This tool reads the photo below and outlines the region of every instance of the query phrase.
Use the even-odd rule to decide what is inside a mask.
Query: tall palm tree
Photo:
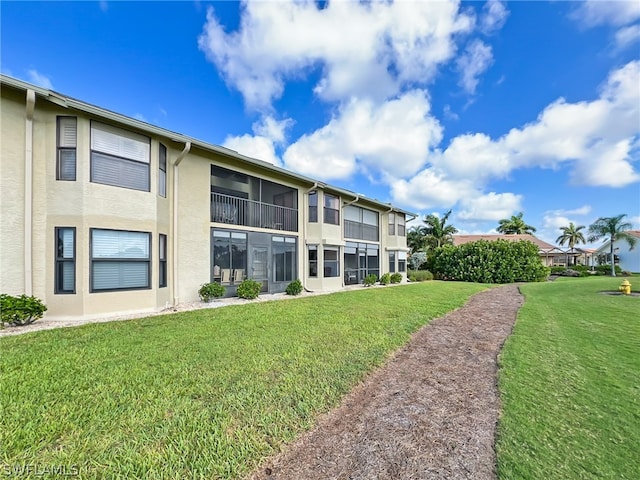
[[[453,242],[453,235],[459,231],[452,225],[447,225],[448,219],[452,212],[451,209],[440,218],[439,216],[432,214],[426,215],[423,221],[424,225],[423,230],[427,245],[434,248]]]
[[[589,242],[594,242],[604,238],[610,241],[611,275],[615,277],[614,242],[618,240],[624,240],[632,250],[636,243],[636,238],[627,232],[632,229],[632,223],[622,221],[627,214],[622,214],[614,217],[599,217],[594,223],[589,226]]]
[[[582,243],[586,243],[583,233],[579,231],[587,227],[581,225],[576,227],[572,221],[569,225],[570,226],[560,227],[562,234],[556,239],[556,243],[563,246],[567,243],[571,251],[573,250],[576,244]],[[568,253],[567,255],[567,261],[568,259]]]
[[[504,234],[532,234],[537,230],[533,226],[526,224],[523,219],[523,212],[520,212],[517,216],[513,216],[509,219],[503,219],[499,221],[499,225],[497,229],[498,232]]]

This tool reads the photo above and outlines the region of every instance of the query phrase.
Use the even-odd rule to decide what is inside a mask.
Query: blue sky
[[[599,217],[627,213],[635,228],[640,230],[640,1],[597,1],[579,2],[282,2],[1,2],[1,71],[7,74],[132,117],[252,156],[423,215],[454,210],[450,221],[463,233],[492,233],[500,220],[523,211],[525,221],[538,229],[538,237],[553,242],[568,221],[587,226]]]

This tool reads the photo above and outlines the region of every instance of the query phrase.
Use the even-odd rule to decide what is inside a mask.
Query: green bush
[[[434,275],[439,279],[485,283],[496,283],[500,284],[518,282],[544,281],[549,275],[550,269],[542,264],[538,251],[538,247],[530,241],[520,241],[514,242],[500,239],[496,241],[481,240],[457,246],[447,245],[436,249],[434,261]]]
[[[208,302],[212,299],[221,297],[225,294],[226,288],[222,285],[218,283],[212,282],[214,283],[206,283],[202,285],[198,291],[199,296],[203,302]]]
[[[253,299],[257,298],[259,294],[262,287],[262,283],[251,279],[246,279],[240,283],[237,288],[237,294],[239,298],[249,299]]]
[[[390,275],[390,280],[392,284],[400,283],[402,280],[402,274],[398,273],[394,273]]]
[[[286,291],[285,289],[287,295],[298,295],[302,292],[303,288],[301,281],[298,278],[290,283],[289,284],[286,288]]]
[[[380,284],[383,285],[388,285],[391,281],[391,277],[390,273],[384,273],[380,278]]]
[[[596,274],[599,275],[610,275],[611,271],[611,265],[609,264],[603,264],[595,267]],[[621,267],[618,265],[615,266],[615,271],[616,275],[621,275],[622,273]]]
[[[372,286],[376,283],[377,279],[377,276],[374,274],[370,274],[366,276],[364,280],[364,286],[367,287]]]
[[[42,317],[47,308],[40,299],[33,296],[21,295],[16,297],[6,294],[0,294],[0,325],[8,324],[14,326],[22,326],[30,324]]]
[[[408,277],[411,282],[417,282],[428,281],[433,280],[434,276],[430,271],[426,270],[410,270],[408,273]]]

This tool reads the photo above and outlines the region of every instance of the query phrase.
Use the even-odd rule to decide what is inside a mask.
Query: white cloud
[[[213,9],[209,8],[203,32],[199,39],[199,47],[216,66],[227,83],[241,92],[249,109],[269,109],[272,100],[282,95],[286,80],[303,77],[313,69],[321,69],[322,75],[314,93],[327,100],[343,100],[355,95],[380,100],[396,96],[404,86],[428,83],[433,77],[437,67],[451,59],[456,51],[453,35],[470,31],[473,25],[471,16],[458,12],[458,2],[330,2],[322,10],[313,2],[266,2],[246,1],[242,6],[240,26],[238,31],[227,33],[216,17]]]
[[[394,202],[404,205],[410,205],[414,208],[423,209],[437,207],[449,208],[454,206],[459,200],[468,196],[476,196],[478,192],[472,180],[451,178],[432,168],[423,170],[409,180],[400,179],[392,182],[391,191]]]
[[[223,145],[244,155],[270,163],[280,166],[281,162],[276,152],[276,145],[283,144],[286,139],[286,130],[293,124],[293,120],[287,118],[280,121],[275,120],[272,116],[265,116],[259,121],[254,123],[252,128],[255,135],[246,134],[239,136],[228,136],[223,143]]]
[[[492,180],[507,178],[515,170],[529,168],[558,168],[565,165],[570,167],[571,181],[582,185],[620,187],[640,181],[640,176],[634,168],[640,157],[640,62],[636,60],[612,72],[602,88],[599,97],[589,102],[568,103],[562,99],[552,103],[532,122],[520,128],[515,128],[496,140],[482,133],[469,133],[453,138],[444,150],[430,148],[425,163],[426,167],[409,180],[397,177],[389,180],[393,201],[414,208],[452,207],[456,205],[462,210],[458,217],[465,221],[494,220],[507,217],[520,209],[522,197],[509,193],[485,193]],[[566,218],[590,213],[590,206],[586,205],[573,210],[553,212],[547,215]]]
[[[462,209],[457,215],[459,219],[470,221],[498,221],[502,219],[507,218],[522,210],[521,204],[523,196],[511,193],[499,193],[491,192],[487,194],[462,198],[460,202]]]
[[[572,14],[572,18],[580,22],[587,27],[592,27],[598,25],[605,25],[622,26],[631,23],[640,18],[640,3],[636,0],[621,0],[613,1],[591,0],[579,3],[577,8]]]
[[[46,89],[53,90],[53,85],[50,79],[47,75],[41,73],[34,69],[29,69],[27,72],[29,82]]]
[[[622,49],[640,40],[640,25],[638,24],[627,26],[618,30],[615,35],[615,43],[617,48]]]
[[[461,78],[459,84],[468,94],[474,94],[479,82],[479,76],[486,71],[493,62],[492,48],[480,40],[476,39],[469,44],[462,55],[457,60],[457,67],[461,74]]]
[[[323,179],[333,179],[346,178],[357,170],[359,163],[365,170],[372,169],[384,175],[392,174],[396,177],[411,176],[423,166],[430,148],[438,144],[442,137],[442,128],[437,120],[430,115],[430,104],[424,92],[419,90],[412,90],[397,98],[378,105],[368,99],[354,99],[339,109],[338,113],[328,124],[312,133],[303,136],[287,149],[283,157],[287,168]]]
[[[505,6],[501,1],[495,0],[488,0],[483,7],[480,19],[480,27],[482,32],[486,34],[492,33],[502,28],[509,14],[509,13]]]
[[[583,206],[573,209],[568,210],[564,209],[552,210],[545,212],[546,215],[553,215],[557,216],[572,215],[582,216],[589,215],[593,208],[589,205],[583,205]]]
[[[140,121],[149,123],[148,122],[146,118],[143,114],[139,113],[135,113],[132,117]]]
[[[240,136],[228,136],[222,145],[236,151],[246,156],[267,162],[278,166],[280,162],[276,154],[274,144],[271,139],[261,136],[254,136],[247,134]]]

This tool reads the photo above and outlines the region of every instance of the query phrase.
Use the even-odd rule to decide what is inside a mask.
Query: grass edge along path
[[[0,462],[5,469],[27,465],[75,467],[84,478],[238,478],[312,425],[317,417],[339,403],[341,397],[409,340],[410,334],[433,319],[463,305],[471,295],[488,287],[482,285],[450,282],[430,282],[412,285],[359,290],[279,302],[258,303],[38,332],[0,339],[0,411]]]
[[[498,460],[498,475],[500,479],[574,479],[597,478],[640,479],[640,464],[637,460],[640,442],[640,298],[602,295],[599,291],[616,291],[621,278],[594,278],[560,279],[552,283],[528,284],[520,286],[525,299],[511,336],[507,339],[499,359],[499,386],[503,410],[499,421],[496,448]]]

